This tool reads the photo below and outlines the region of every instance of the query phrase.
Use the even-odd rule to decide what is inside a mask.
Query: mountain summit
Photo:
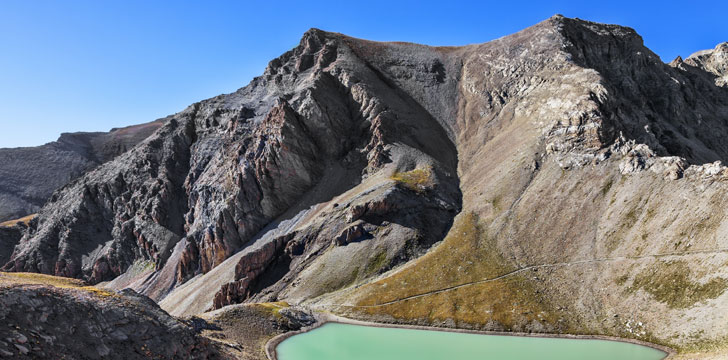
[[[116,289],[129,287],[154,299],[170,314],[188,316],[242,302],[285,301],[355,317],[381,321],[509,331],[612,335],[655,342],[680,349],[701,350],[722,346],[728,335],[728,266],[728,224],[723,219],[728,202],[728,170],[720,163],[728,158],[728,101],[726,44],[666,64],[643,44],[642,38],[630,28],[556,16],[518,33],[482,44],[459,47],[433,47],[415,44],[374,42],[314,29],[306,31],[298,46],[270,62],[263,75],[238,91],[204,100],[162,120],[161,127],[133,148],[58,190],[29,224],[2,269],[75,277]]]

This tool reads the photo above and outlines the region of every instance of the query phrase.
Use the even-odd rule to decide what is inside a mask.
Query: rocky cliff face
[[[0,222],[17,218],[37,212],[51,196],[53,192],[97,166],[110,160],[131,148],[148,136],[160,126],[159,121],[118,129],[113,129],[109,132],[85,133],[63,133],[57,141],[36,147],[12,148],[0,148]]]
[[[306,286],[306,292],[323,293],[377,273],[420,254],[443,236],[461,203],[455,172],[457,161],[454,144],[438,120],[359,57],[342,36],[311,30],[304,36],[300,46],[271,62],[264,75],[236,93],[206,100],[166,119],[162,127],[137,147],[87,174],[54,195],[16,248],[5,270],[32,271],[82,278],[92,282],[115,279],[140,261],[153,263],[158,272],[126,274],[124,285],[133,282],[158,300],[172,288],[201,273],[206,274],[245,246],[264,253],[251,255],[258,267],[242,265],[220,296],[219,304],[240,301],[267,288],[272,297],[297,278],[299,272],[323,255],[322,266],[331,261],[327,272],[311,274],[316,285]],[[273,248],[255,241],[260,231],[305,211],[310,211],[294,231],[277,240]],[[327,248],[357,242],[358,253],[346,248],[324,253]],[[340,273],[340,264],[347,264],[347,270]],[[399,181],[394,175],[405,174]],[[437,70],[430,75],[436,80]]]
[[[153,298],[173,315],[190,315],[240,302],[284,300],[377,320],[505,330],[592,333],[641,338],[688,350],[722,345],[728,329],[722,320],[728,300],[727,235],[723,218],[728,171],[721,164],[728,156],[728,91],[719,78],[725,75],[724,46],[664,65],[633,29],[556,16],[518,33],[483,44],[460,47],[432,47],[403,43],[377,43],[311,29],[297,47],[271,62],[263,75],[236,92],[205,100],[165,119],[162,127],[132,150],[99,167],[57,192],[25,233],[3,269],[78,277],[114,288],[131,287]]]

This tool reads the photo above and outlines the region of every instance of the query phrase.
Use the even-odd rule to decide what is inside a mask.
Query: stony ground
[[[238,359],[249,360],[263,360],[267,359],[265,348],[266,343],[275,336],[291,331],[298,330],[302,327],[311,325],[315,320],[305,312],[291,308],[284,302],[276,303],[263,303],[231,305],[215,311],[202,314],[201,317],[214,327],[204,331],[203,335],[221,342],[229,344]]]

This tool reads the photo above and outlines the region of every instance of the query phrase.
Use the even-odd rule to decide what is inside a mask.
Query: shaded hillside
[[[23,235],[23,233],[26,229],[26,227],[22,225],[16,225],[12,226],[0,226],[0,262],[5,263],[9,260],[14,248],[18,243]]]
[[[633,29],[555,16],[521,32],[483,44],[460,47],[433,47],[404,43],[378,43],[311,29],[294,49],[271,61],[264,74],[237,92],[202,101],[166,118],[159,130],[130,151],[93,170],[56,193],[33,221],[3,268],[76,277],[114,289],[130,287],[153,298],[172,315],[191,315],[237,303],[282,300],[374,320],[498,330],[602,334],[645,339],[689,351],[724,347],[728,331],[728,242],[728,224],[724,220],[728,172],[720,163],[728,158],[728,90],[719,79],[726,65],[722,47],[664,65]]]
[[[0,222],[17,218],[37,212],[50,197],[53,192],[86,172],[126,151],[148,136],[160,126],[159,121],[117,129],[113,129],[109,132],[81,133],[63,133],[57,141],[35,147],[11,148],[0,148]]]

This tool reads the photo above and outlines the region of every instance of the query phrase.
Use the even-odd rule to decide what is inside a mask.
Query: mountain
[[[57,141],[34,147],[12,148],[0,148],[0,222],[18,218],[37,212],[51,196],[53,192],[97,166],[110,160],[131,148],[155,131],[162,123],[154,122],[117,129],[106,132],[63,133]]]
[[[720,163],[728,157],[728,88],[723,80],[726,67],[725,45],[665,64],[647,48],[634,29],[556,16],[520,32],[487,43],[458,47],[435,47],[406,43],[379,43],[311,28],[295,48],[270,62],[263,75],[234,93],[204,100],[162,120],[162,126],[132,149],[99,166],[56,192],[30,223],[2,269],[75,277],[112,289],[131,288],[153,299],[172,315],[188,316],[238,303],[281,301],[370,320],[492,330],[609,335],[652,341],[686,352],[725,351],[728,334],[728,277],[727,168]]]

